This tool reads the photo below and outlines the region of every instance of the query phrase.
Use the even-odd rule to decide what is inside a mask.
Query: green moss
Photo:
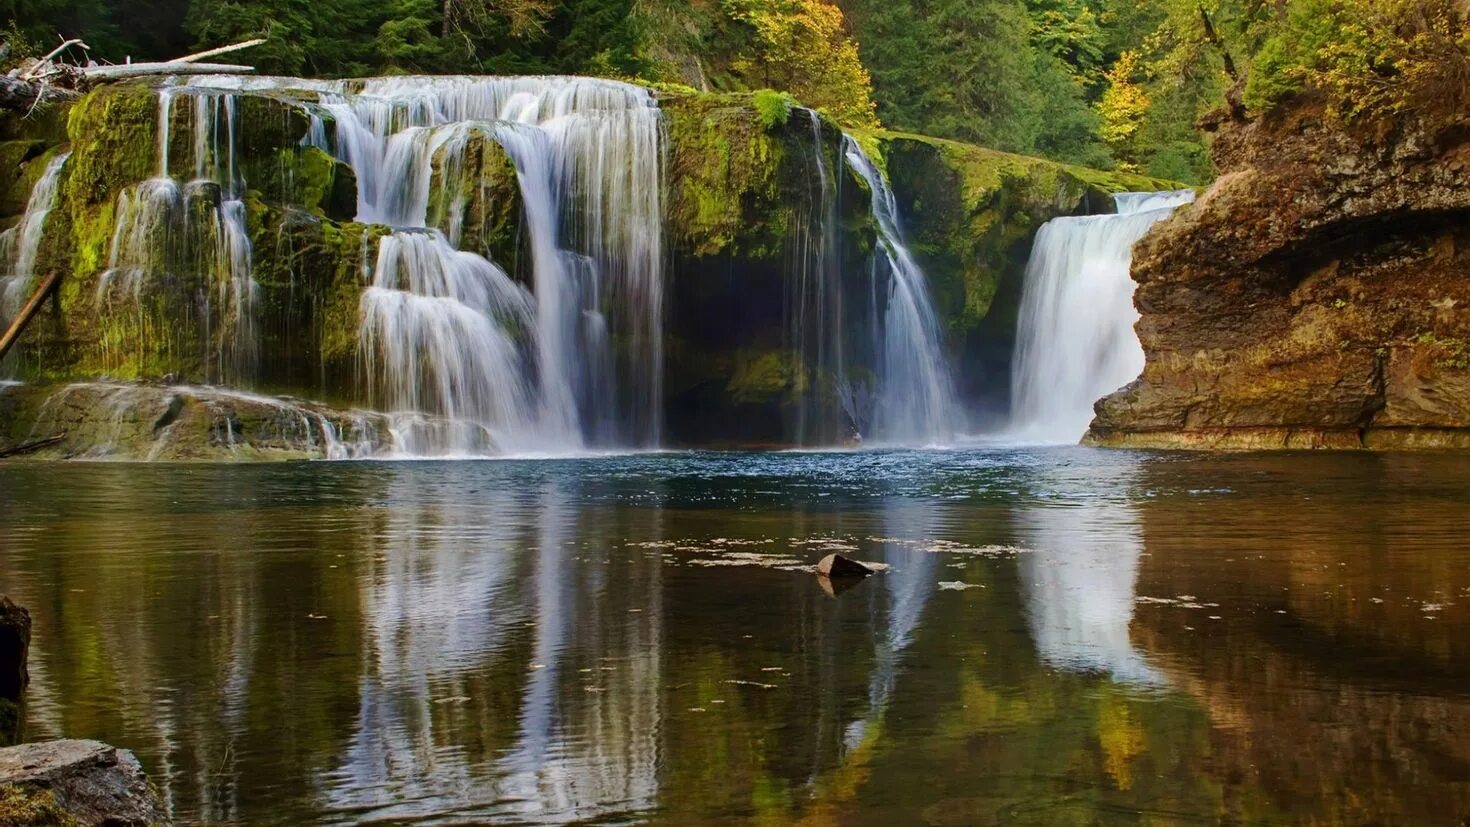
[[[12,827],[72,827],[80,823],[58,804],[53,793],[49,791],[17,786],[0,787],[0,823]]]
[[[789,394],[802,392],[807,385],[807,377],[790,352],[785,350],[770,351],[742,351],[736,354],[735,370],[727,385],[727,391],[731,400],[740,404],[762,404],[783,399]]]
[[[41,140],[26,139],[0,143],[0,216],[18,218],[24,212],[32,188],[39,173],[33,161],[46,151],[46,144]]]
[[[766,129],[770,130],[786,123],[790,118],[793,108],[798,105],[794,97],[786,93],[766,89],[754,92],[752,98],[753,105]]]
[[[449,146],[442,147],[432,160],[433,171],[431,179],[428,222],[459,242],[459,248],[484,255],[509,270],[513,270],[521,232],[522,202],[516,168],[510,156],[490,135],[478,131],[469,137],[458,155],[452,154]]]
[[[73,149],[65,191],[69,202],[76,206],[101,204],[114,200],[127,186],[146,179],[157,172],[157,100],[155,92],[146,85],[119,84],[100,87],[78,102],[70,111],[68,131]]]
[[[786,119],[771,126],[752,94],[662,93],[661,100],[669,126],[671,191],[668,208],[669,229],[677,252],[695,257],[728,256],[748,260],[771,261],[780,258],[798,221],[797,210],[810,200],[810,177],[805,165],[812,153],[810,125]],[[831,144],[822,150],[828,154],[829,168],[838,169],[837,127],[823,118]],[[766,96],[767,104],[774,112],[773,97]]]
[[[1059,216],[1110,211],[1114,192],[1177,189],[1183,185],[1144,176],[1092,170],[951,141],[901,133],[881,132],[866,136],[886,161],[913,243],[929,276],[941,317],[947,321],[952,336],[962,337],[979,328],[988,317],[1003,278],[1017,273],[1032,238],[1043,222]]]

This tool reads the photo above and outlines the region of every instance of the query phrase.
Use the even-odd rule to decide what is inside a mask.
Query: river
[[[31,609],[36,625],[24,736],[98,738],[135,751],[182,823],[842,824],[1459,823],[1470,811],[1470,456],[1295,454],[1207,456],[976,446],[956,451],[828,453],[668,453],[536,461],[307,463],[276,465],[14,464],[0,466],[0,589]],[[890,568],[833,597],[806,568],[833,550]]]

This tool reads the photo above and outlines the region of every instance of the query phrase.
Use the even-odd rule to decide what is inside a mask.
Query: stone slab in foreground
[[[132,753],[96,741],[59,740],[0,749],[0,824],[27,827],[31,825],[112,825],[126,827],[169,824],[169,820],[163,804]]]

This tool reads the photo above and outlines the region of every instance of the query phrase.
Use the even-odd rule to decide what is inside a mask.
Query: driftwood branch
[[[198,61],[262,45],[266,40],[257,39],[229,45],[189,55],[169,61],[100,66],[96,65],[80,66],[55,60],[57,56],[73,45],[87,50],[86,44],[75,39],[65,41],[43,59],[32,63],[23,71],[0,77],[0,109],[26,113],[43,103],[75,99],[92,85],[134,78],[177,75],[243,74],[254,73],[254,67],[244,65],[203,63]]]
[[[42,281],[36,291],[0,338],[0,359],[2,359],[18,339],[34,316],[38,313],[45,300],[56,287],[62,277],[58,270],[47,275]]]
[[[27,442],[10,449],[0,450],[0,460],[24,455],[60,444],[66,440],[68,432],[62,432],[46,438]]]
[[[28,80],[33,79],[44,70],[53,66],[52,60],[71,46],[78,46],[84,50],[91,50],[81,39],[70,39],[64,41],[56,48],[33,64],[30,69],[20,74],[19,78]]]
[[[175,59],[170,63],[194,63],[204,59],[235,52],[261,45],[267,42],[265,38],[258,38],[189,55]]]

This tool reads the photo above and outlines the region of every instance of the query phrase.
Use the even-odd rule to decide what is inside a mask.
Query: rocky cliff
[[[1413,448],[1470,447],[1470,158],[1470,116],[1409,114],[1345,123],[1308,96],[1253,122],[1227,124],[1214,146],[1222,176],[1196,203],[1157,228],[1137,246],[1133,272],[1147,366],[1141,380],[1099,403],[1089,438],[1095,445],[1206,448]]]
[[[0,227],[15,227],[44,172],[69,152],[37,253],[35,275],[58,270],[65,277],[56,299],[30,327],[6,369],[27,384],[0,411],[0,451],[65,429],[71,441],[47,447],[54,456],[321,456],[335,431],[358,422],[363,444],[377,444],[384,422],[362,413],[332,413],[326,406],[263,397],[210,395],[199,386],[323,400],[340,411],[374,407],[374,378],[360,337],[361,302],[386,227],[357,222],[358,184],[352,168],[321,149],[320,96],[305,81],[300,88],[235,93],[228,99],[183,89],[161,107],[159,89],[140,84],[103,87],[64,111],[7,122],[0,144]],[[777,93],[709,94],[676,87],[657,92],[664,113],[667,327],[664,346],[669,440],[678,444],[782,443],[792,440],[793,423],[823,381],[819,366],[801,364],[792,343],[793,296],[810,274],[814,232],[829,233],[827,266],[839,267],[841,290],[865,297],[876,242],[869,192],[845,162],[842,130]],[[1014,302],[1030,238],[1046,219],[1069,214],[1106,210],[1115,189],[1158,189],[1166,182],[1070,167],[954,143],[875,132],[857,139],[886,169],[971,399],[1005,386]],[[427,216],[430,224],[529,286],[531,272],[522,196],[508,154],[488,136],[474,137],[450,169],[435,157]],[[247,242],[252,284],[248,318],[230,293],[233,249]],[[147,399],[143,409],[120,413],[120,400]],[[244,182],[231,194],[208,180]],[[138,393],[122,393],[117,383],[144,383]]]

